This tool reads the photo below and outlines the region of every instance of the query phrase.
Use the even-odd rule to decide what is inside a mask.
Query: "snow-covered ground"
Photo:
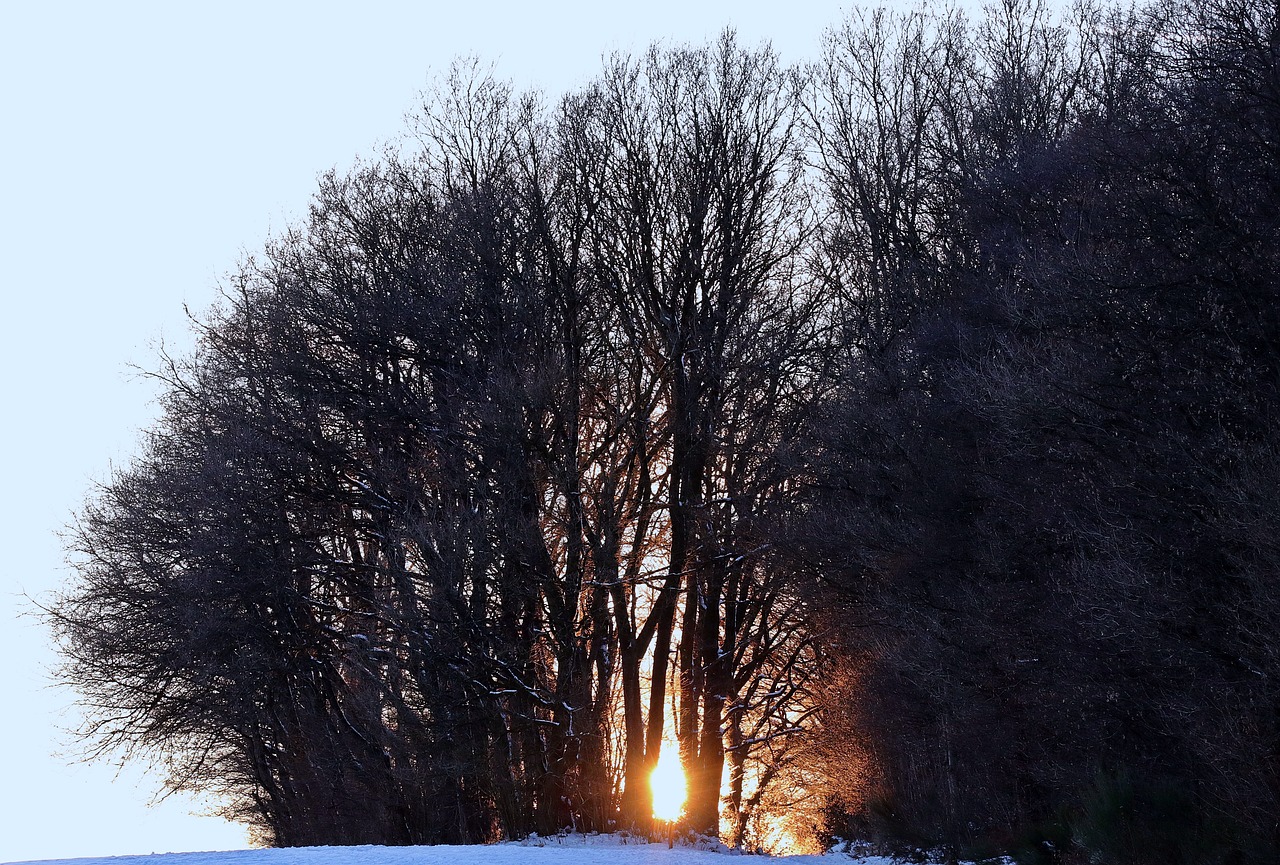
[[[44,865],[219,865],[727,865],[725,857],[743,855],[738,851],[677,846],[670,850],[665,842],[651,844],[635,838],[571,835],[563,837],[533,838],[524,841],[485,846],[382,847],[378,846],[293,848],[194,853],[176,853],[44,861]],[[825,856],[807,855],[777,857],[753,856],[750,861],[773,865],[889,865],[893,860],[879,856],[852,857],[842,853]]]

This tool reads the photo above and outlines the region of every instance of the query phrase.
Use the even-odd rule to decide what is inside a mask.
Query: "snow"
[[[670,850],[665,842],[649,843],[635,837],[566,835],[491,845],[394,847],[374,846],[294,848],[178,853],[55,860],[41,860],[42,865],[602,865],[728,865],[726,857],[747,855],[720,845],[707,849],[678,845]],[[893,865],[894,859],[877,856],[852,856],[845,854],[750,857],[750,862],[762,865]]]

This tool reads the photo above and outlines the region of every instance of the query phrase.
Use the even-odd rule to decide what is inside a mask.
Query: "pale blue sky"
[[[0,444],[7,487],[0,526],[0,860],[233,848],[246,845],[241,829],[188,813],[199,804],[173,800],[148,809],[159,780],[105,765],[68,767],[69,741],[57,729],[72,723],[69,695],[49,687],[46,670],[54,661],[45,632],[28,616],[21,592],[40,597],[66,579],[55,531],[66,523],[93,481],[126,460],[154,412],[149,386],[131,374],[129,364],[152,365],[159,338],[180,350],[189,344],[182,304],[199,311],[213,300],[217,279],[269,235],[303,213],[318,173],[375,152],[378,142],[396,136],[417,92],[458,53],[495,60],[500,75],[554,95],[593,76],[605,52],[642,48],[652,40],[703,41],[731,23],[747,44],[770,38],[787,62],[813,57],[823,28],[840,20],[840,4],[802,0],[769,3],[681,0],[611,4],[579,2],[153,3],[0,2],[0,322]]]

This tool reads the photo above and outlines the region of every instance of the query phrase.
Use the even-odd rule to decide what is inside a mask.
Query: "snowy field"
[[[742,855],[739,851],[681,847],[669,849],[665,843],[648,843],[632,838],[572,835],[485,846],[382,847],[378,846],[293,848],[194,853],[176,853],[42,861],[47,865],[62,863],[78,865],[718,865],[725,865],[725,857]],[[750,860],[769,865],[890,865],[894,861],[884,857],[831,854],[771,857],[753,856]]]

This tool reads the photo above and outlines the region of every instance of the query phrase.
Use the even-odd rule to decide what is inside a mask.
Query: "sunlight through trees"
[[[1131,838],[1175,861],[1275,862],[1280,794],[1280,433],[1280,20],[1275,7],[1245,0],[1116,9],[1083,3],[1061,17],[1037,0],[1001,0],[973,24],[952,10],[856,13],[828,33],[820,61],[794,70],[734,38],[608,58],[596,80],[556,101],[522,93],[463,62],[428,95],[397,151],[322,181],[307,221],[281,234],[227,280],[222,305],[199,318],[196,354],[160,360],[163,414],[136,458],[94,491],[67,538],[77,576],[47,612],[89,716],[83,735],[102,752],[161,762],[173,790],[213,790],[275,845],[471,843],[572,830],[652,829],[654,816],[743,847],[855,837],[1044,861],[1135,862]]]
[[[653,815],[662,821],[675,822],[682,816],[687,796],[687,781],[672,743],[664,743],[656,766],[650,777],[653,796]]]

